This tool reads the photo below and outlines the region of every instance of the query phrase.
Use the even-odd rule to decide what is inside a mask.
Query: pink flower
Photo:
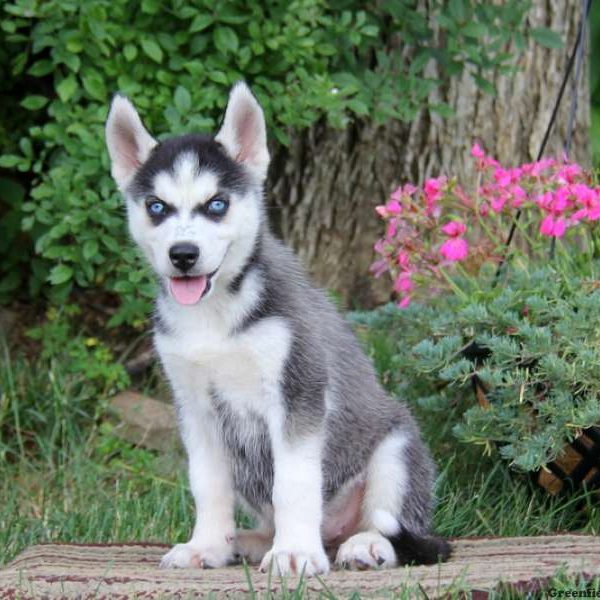
[[[553,196],[551,192],[546,192],[538,196],[535,200],[539,207],[545,210],[549,210],[552,202]]]
[[[383,255],[387,255],[386,248],[387,248],[386,241],[383,239],[379,239],[374,245],[374,249],[376,253]]]
[[[596,190],[590,188],[586,185],[578,183],[570,185],[570,190],[575,197],[576,201],[582,205],[587,207],[591,207],[595,205],[600,199]]]
[[[565,220],[566,219],[558,218],[560,219],[556,219],[554,226],[554,236],[559,238],[563,237],[566,231],[567,224]]]
[[[394,190],[390,196],[390,201],[395,201],[399,203],[405,198],[409,197],[417,191],[417,187],[410,183],[408,183],[403,186],[399,186],[396,190]]]
[[[401,309],[407,309],[411,302],[411,298],[408,296],[404,296],[397,304],[397,306]]]
[[[440,209],[437,205],[438,200],[442,197],[447,179],[444,177],[432,177],[426,181],[423,187],[423,192],[425,196],[425,202],[426,206],[425,213],[427,215],[439,216]]]
[[[496,181],[500,186],[505,187],[509,185],[512,181],[512,177],[510,171],[506,169],[500,167],[495,169],[494,173],[494,177]]]
[[[527,197],[526,193],[520,185],[513,185],[509,187],[509,191],[512,197],[511,204],[512,208],[519,208],[525,201]]]
[[[542,221],[540,225],[540,234],[550,237],[555,237],[560,238],[564,236],[566,229],[567,224],[564,218],[555,218],[551,215],[547,215]]]
[[[440,177],[438,178],[431,178],[426,181],[423,188],[425,199],[426,209],[425,211],[426,215],[431,216],[438,217],[440,213],[440,209],[437,203],[443,195],[444,188],[447,182],[447,177]]]
[[[573,223],[577,223],[588,216],[589,212],[588,209],[581,209],[572,214],[570,219]]]
[[[547,236],[552,236],[554,228],[554,221],[553,216],[549,215],[544,218],[540,224],[540,234]]]
[[[581,176],[582,172],[581,167],[577,164],[567,164],[559,169],[555,176],[556,180],[562,183],[573,183],[577,177]]]
[[[404,294],[410,292],[414,288],[414,284],[411,278],[410,273],[402,272],[396,279],[394,285],[394,290],[399,293]]]
[[[402,189],[402,195],[406,196],[410,196],[416,192],[417,191],[417,187],[416,187],[410,183],[407,183]]]
[[[486,156],[484,151],[479,144],[476,143],[472,146],[471,151],[472,156],[477,159],[477,169],[482,170],[486,168],[491,167],[495,168],[500,166],[498,162],[490,156]]]
[[[377,278],[381,276],[384,273],[389,270],[388,264],[386,260],[382,259],[375,262],[371,265],[369,269],[372,274]]]
[[[555,191],[553,200],[550,205],[550,208],[553,214],[558,215],[562,215],[569,207],[570,203],[569,197],[571,193],[568,188],[560,188]]]
[[[587,217],[589,221],[596,221],[600,219],[600,204],[597,204],[597,205],[587,210]]]
[[[469,248],[468,242],[460,236],[466,232],[466,226],[460,221],[455,220],[448,223],[442,227],[442,232],[451,238],[442,244],[439,251],[446,260],[453,261],[458,261],[463,260],[467,257]]]
[[[539,196],[535,201],[542,210],[556,217],[563,215],[573,204],[572,200],[570,199],[571,193],[569,188],[562,187],[557,189],[553,192],[549,191]]]
[[[485,153],[481,147],[478,143],[476,143],[472,146],[471,151],[471,155],[476,158],[482,159],[485,157]]]
[[[388,214],[389,215],[395,215],[399,214],[402,210],[402,207],[400,203],[397,199],[392,199],[387,203],[385,207]]]
[[[468,242],[462,238],[455,238],[453,237],[442,244],[439,250],[444,259],[454,262],[463,260],[467,257],[469,249]]]
[[[385,205],[381,205],[374,207],[377,213],[384,218],[386,218],[390,216],[397,215],[402,211],[402,207],[400,203],[397,199],[392,199]]]
[[[390,197],[390,201],[400,202],[402,198],[402,187],[399,187],[391,193]]]
[[[485,184],[480,188],[480,195],[482,199],[486,200],[492,210],[496,213],[502,212],[506,203],[510,197],[510,195],[506,189],[495,183]]]
[[[441,229],[444,234],[450,237],[458,237],[466,232],[466,226],[460,221],[451,221],[442,227]]]
[[[553,166],[554,166],[556,161],[553,159],[543,159],[536,162],[523,165],[522,168],[523,173],[535,177],[539,177],[544,171]]]
[[[409,255],[405,250],[401,250],[398,252],[397,259],[398,265],[400,266],[402,270],[408,270],[409,266]]]
[[[495,168],[500,166],[500,163],[491,157],[490,156],[486,156],[483,160],[483,167],[490,167]]]
[[[390,239],[395,237],[398,229],[398,223],[396,218],[392,218],[388,223],[386,230],[386,239]]]
[[[398,200],[395,199],[390,201],[386,204],[386,208],[389,214],[395,215],[399,214],[402,210],[402,206]]]
[[[426,181],[424,187],[424,192],[427,198],[431,202],[435,202],[441,197],[442,193],[442,189],[446,182],[446,177],[440,177],[438,178],[431,178]]]
[[[491,199],[490,204],[492,210],[496,213],[500,213],[503,209],[506,203],[506,198],[502,196],[496,196]]]

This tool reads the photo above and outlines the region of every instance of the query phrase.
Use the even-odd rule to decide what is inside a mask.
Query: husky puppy
[[[387,396],[377,381],[374,370],[348,326],[322,292],[311,285],[291,251],[271,234],[265,215],[263,188],[269,162],[265,122],[261,107],[244,82],[233,86],[221,128],[216,136],[186,135],[158,142],[148,133],[130,101],[121,95],[114,97],[106,125],[106,138],[115,180],[126,201],[130,233],[156,273],[160,286],[156,304],[155,345],[172,387],[189,464],[189,478],[197,513],[190,541],[173,547],[162,559],[163,567],[220,567],[242,557],[258,562],[263,572],[273,565],[278,573],[327,573],[330,555],[337,565],[350,568],[389,567],[408,562],[433,563],[449,556],[449,544],[429,534],[434,466],[407,406]],[[259,521],[258,530],[236,530],[234,513],[235,499]]]

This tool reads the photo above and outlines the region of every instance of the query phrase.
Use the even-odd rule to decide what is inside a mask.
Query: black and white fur
[[[105,130],[114,179],[126,199],[130,232],[155,271],[161,286],[156,305],[155,345],[172,386],[189,463],[189,478],[198,516],[190,541],[176,546],[162,558],[164,567],[220,567],[242,556],[260,562],[263,571],[273,563],[279,573],[323,573],[329,571],[328,551],[338,565],[352,568],[389,567],[408,562],[433,563],[449,555],[448,543],[429,535],[434,467],[407,406],[388,397],[376,380],[374,371],[348,326],[322,292],[311,285],[292,253],[269,232],[263,201],[263,187],[269,161],[263,112],[246,85],[239,82],[232,90],[221,129],[215,137],[189,135],[157,142],[146,130],[132,104],[122,95],[114,98]],[[183,275],[169,257],[170,248],[183,242],[196,246],[200,254],[190,276],[212,275],[209,291],[194,306],[179,305],[169,291],[169,279]],[[260,525],[256,531],[235,531],[234,504],[236,500],[256,517]],[[230,202],[227,214],[218,222],[206,216],[205,206],[218,195]],[[158,223],[148,213],[148,199],[158,198],[170,206],[170,214]]]

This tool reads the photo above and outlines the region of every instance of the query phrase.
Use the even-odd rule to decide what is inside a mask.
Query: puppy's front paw
[[[260,570],[265,573],[272,569],[272,572],[278,575],[283,576],[291,574],[310,576],[329,572],[329,561],[323,549],[319,549],[309,552],[281,550],[274,548],[265,554],[260,566]]]
[[[225,545],[221,547],[217,546],[206,546],[189,542],[188,543],[175,545],[162,559],[160,565],[161,568],[215,568],[222,567],[229,563],[232,558],[232,547]]]

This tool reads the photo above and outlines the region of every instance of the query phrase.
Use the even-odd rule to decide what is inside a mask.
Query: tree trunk
[[[514,50],[519,70],[513,75],[485,74],[497,86],[497,96],[491,96],[478,89],[466,73],[431,92],[432,103],[445,102],[454,108],[455,116],[444,119],[426,108],[409,124],[394,121],[381,125],[359,121],[344,131],[334,130],[320,123],[298,135],[290,147],[276,149],[271,170],[271,214],[280,234],[293,247],[318,283],[340,295],[348,306],[369,306],[390,298],[389,281],[372,279],[368,269],[374,259],[373,244],[382,234],[383,228],[374,211],[375,206],[385,201],[395,186],[406,181],[421,182],[428,176],[455,174],[467,183],[472,177],[471,145],[477,140],[505,165],[535,160],[566,68],[567,56],[576,38],[581,8],[581,0],[536,0],[527,18],[531,27],[546,26],[560,34],[565,41],[565,47],[558,50],[545,49],[531,41],[525,51]],[[585,165],[589,164],[588,134],[590,121],[586,56],[581,84],[577,92],[578,108],[571,157]],[[572,92],[568,86],[545,156],[562,156]],[[436,67],[432,64],[430,74],[436,77]]]

